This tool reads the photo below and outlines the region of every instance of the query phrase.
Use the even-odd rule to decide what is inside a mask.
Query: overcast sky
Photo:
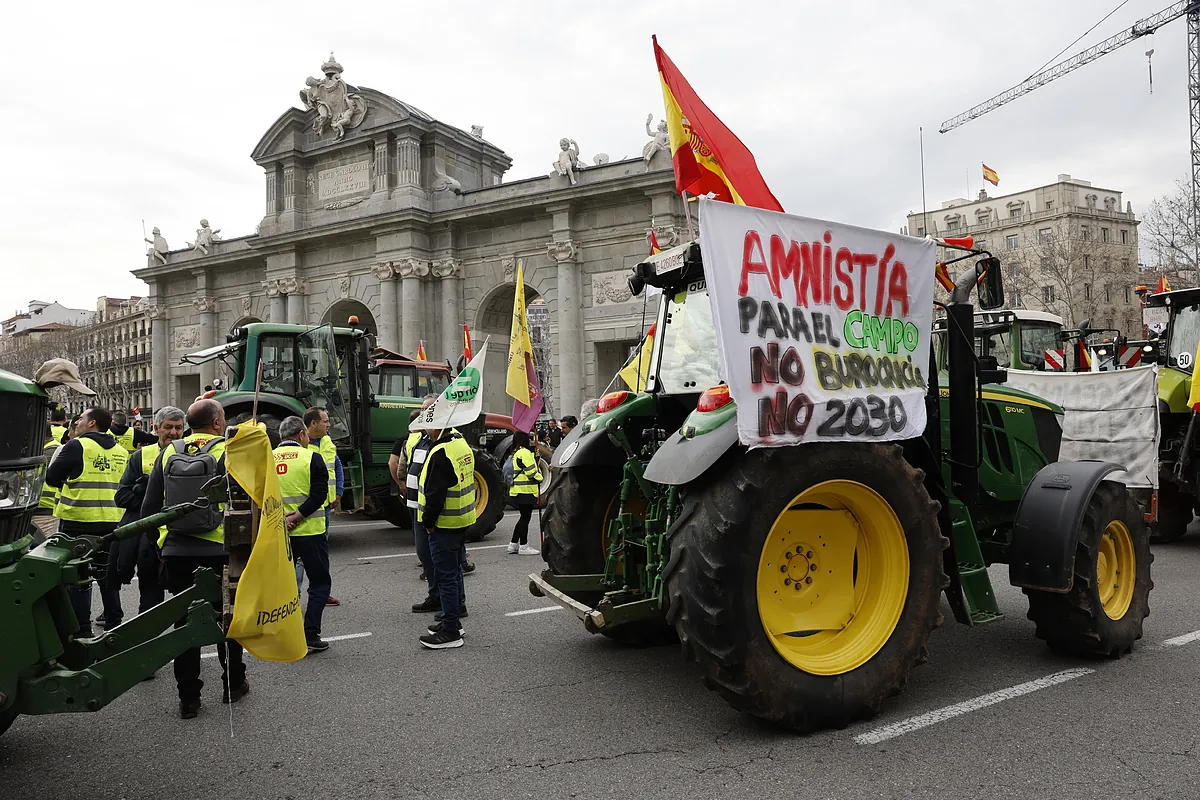
[[[263,174],[248,155],[271,123],[290,106],[332,49],[348,83],[388,93],[464,130],[475,123],[515,160],[507,180],[547,174],[561,136],[577,139],[584,155],[640,156],[646,115],[664,116],[650,40],[653,33],[704,100],[753,151],[769,184],[787,211],[895,231],[922,205],[917,130],[924,125],[928,206],[980,189],[980,162],[997,169],[1002,183],[993,194],[1049,183],[1061,172],[1124,192],[1138,214],[1189,172],[1185,19],[1171,25],[952,133],[937,134],[939,123],[1022,80],[1116,6],[1119,0],[1008,0],[1003,3],[726,1],[565,3],[547,2],[242,2],[106,4],[72,1],[21,3],[6,13],[2,51],[10,63],[2,89],[1,155],[6,161],[0,213],[0,312],[6,315],[34,298],[92,308],[97,295],[145,294],[145,286],[128,272],[145,264],[142,227],[159,226],[173,249],[191,240],[202,216],[227,237],[252,233],[264,210]],[[1164,0],[1131,0],[1067,55],[1167,6]],[[1154,95],[1148,89],[1146,49],[1154,48]]]

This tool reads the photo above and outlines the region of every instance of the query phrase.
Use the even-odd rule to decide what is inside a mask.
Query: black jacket
[[[158,440],[156,435],[136,428],[132,431],[134,436],[133,441],[135,447],[151,444],[157,444]],[[112,424],[110,427],[110,432],[114,437],[122,435],[129,430],[130,426],[124,425]]]
[[[83,454],[83,447],[77,438],[62,445],[47,470],[45,481],[50,486],[61,489],[66,482],[80,477],[84,469]],[[59,529],[65,533],[72,533],[100,535],[110,532],[118,526],[114,523],[98,522],[83,522],[67,520],[60,520]],[[118,446],[115,439],[109,433],[90,432],[78,437],[91,439],[107,450]]]
[[[141,519],[141,507],[145,496],[148,483],[149,475],[143,473],[143,459],[145,451],[139,449],[131,454],[125,471],[121,479],[116,495],[116,504],[125,510],[121,526]]]
[[[457,478],[452,464],[444,450],[433,453],[433,447],[459,437],[457,433],[445,432],[434,444],[425,462],[420,481],[425,497],[425,508],[420,513],[420,521],[427,527],[432,527],[442,512],[449,489],[456,484]]]

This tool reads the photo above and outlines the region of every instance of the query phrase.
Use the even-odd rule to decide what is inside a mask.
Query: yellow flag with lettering
[[[227,470],[249,495],[260,510],[258,531],[254,546],[238,585],[228,637],[236,640],[257,659],[273,661],[297,661],[307,654],[294,560],[285,526],[282,498],[269,439],[264,424],[247,422],[238,426],[235,435],[228,440],[225,452]]]
[[[513,316],[510,332],[510,344],[506,380],[506,393],[516,401],[526,406],[531,406],[531,401],[526,361],[526,356],[532,358],[533,353],[528,328],[528,321],[525,300],[523,277],[523,263],[519,261],[516,270]]]

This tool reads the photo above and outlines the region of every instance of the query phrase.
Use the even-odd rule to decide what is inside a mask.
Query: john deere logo
[[[481,377],[477,368],[467,366],[445,390],[445,396],[449,399],[456,402],[467,402],[473,400],[478,393],[481,383]]]
[[[92,460],[92,468],[99,471],[108,471],[113,467],[107,455],[100,454]]]

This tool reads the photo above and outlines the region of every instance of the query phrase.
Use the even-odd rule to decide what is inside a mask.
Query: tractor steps
[[[955,500],[951,500],[951,512],[954,553],[957,563],[958,580],[966,604],[953,604],[956,618],[961,623],[970,625],[983,624],[1000,620],[1004,616],[998,607],[988,571],[969,515],[963,505]]]

